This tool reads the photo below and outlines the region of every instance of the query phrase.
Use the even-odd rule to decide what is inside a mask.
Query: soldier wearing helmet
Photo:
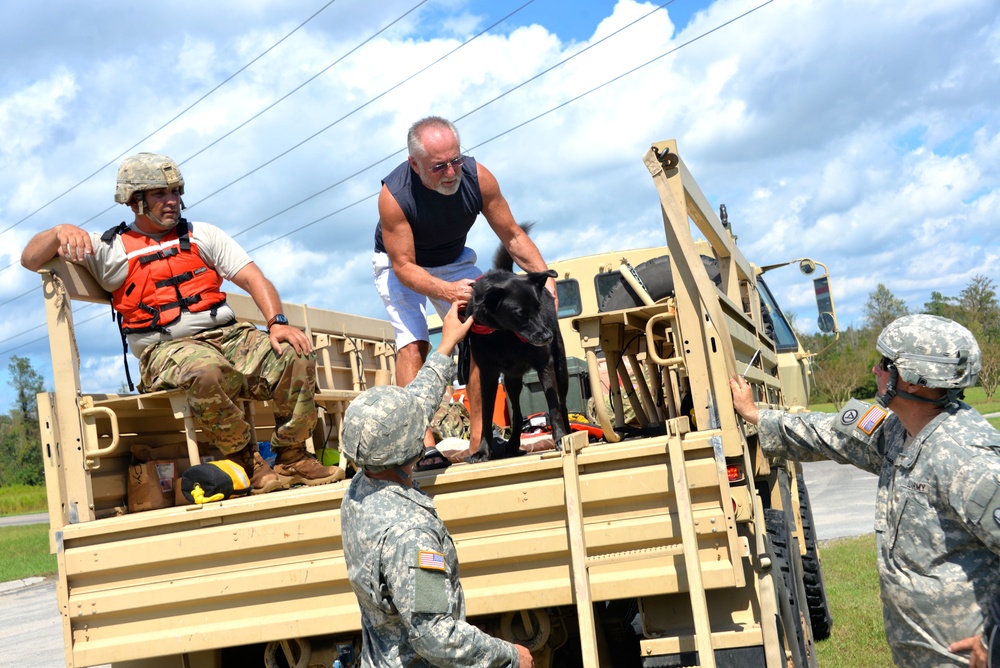
[[[184,388],[198,427],[224,455],[242,465],[257,492],[266,492],[296,484],[316,485],[343,479],[345,473],[340,468],[322,466],[303,446],[315,426],[315,363],[309,338],[282,315],[279,294],[250,257],[229,235],[210,223],[186,221],[182,216],[185,181],[176,163],[166,155],[140,153],[124,159],[119,168],[114,200],[131,208],[135,218],[99,234],[66,223],[33,236],[21,255],[22,266],[36,271],[56,256],[85,266],[111,295],[123,339],[139,360],[141,392]],[[278,455],[273,471],[256,452],[256,441],[242,409],[235,401],[243,396],[273,401],[278,424],[270,440]],[[266,333],[249,323],[238,323],[222,289],[223,280],[229,280],[248,293],[269,322]]]
[[[873,368],[879,390],[875,405],[852,399],[836,414],[789,414],[777,410],[757,409],[751,387],[741,377],[730,380],[735,410],[748,422],[757,425],[761,447],[770,455],[806,461],[825,459],[851,464],[879,476],[875,526],[885,628],[895,665],[913,667],[963,666],[988,667],[983,628],[992,595],[1000,590],[1000,435],[975,409],[961,401],[962,390],[975,384],[981,368],[981,353],[973,334],[958,323],[933,315],[910,315],[898,319],[881,331],[876,346],[882,357]]]
[[[411,479],[413,468],[422,455],[424,433],[456,371],[450,352],[472,325],[472,318],[461,324],[454,304],[444,318],[441,345],[406,387],[377,387],[367,390],[352,401],[344,416],[341,451],[359,468],[341,504],[342,533],[349,580],[361,607],[363,640],[360,665],[385,667],[420,666],[530,667],[534,665],[528,649],[492,637],[465,621],[464,599],[454,545],[430,498]]]

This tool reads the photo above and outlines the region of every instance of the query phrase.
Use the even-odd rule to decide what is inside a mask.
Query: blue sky
[[[127,216],[112,200],[118,156],[141,150],[166,153],[179,161],[187,182],[188,216],[222,226],[244,244],[287,301],[375,317],[385,316],[371,282],[370,261],[378,181],[400,161],[407,126],[431,112],[457,119],[464,143],[496,175],[517,219],[536,221],[535,240],[547,259],[664,243],[658,200],[640,157],[652,142],[672,138],[713,206],[725,203],[744,254],[762,266],[809,255],[829,266],[841,324],[861,323],[863,304],[880,282],[918,311],[933,292],[956,296],[976,274],[1000,281],[1000,8],[994,0],[901,0],[897,2],[786,0],[677,0],[663,8],[633,0],[575,2],[536,0],[484,35],[462,44],[524,2],[520,0],[226,0],[157,4],[42,0],[6,5],[0,35],[0,297],[8,317],[0,323],[0,411],[12,403],[6,370],[11,354],[27,356],[52,386],[38,278],[16,264],[24,244],[40,230],[65,222],[103,231]],[[116,391],[123,380],[117,333],[106,314],[93,307],[77,320],[85,386],[92,391]],[[776,297],[808,327],[815,317],[809,283],[789,270],[767,276]],[[487,225],[478,224],[469,240],[485,259],[497,244]]]

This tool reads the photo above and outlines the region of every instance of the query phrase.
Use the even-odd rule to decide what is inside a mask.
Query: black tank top
[[[458,191],[453,195],[443,195],[424,186],[407,161],[395,169],[382,181],[397,202],[412,230],[414,241],[417,265],[424,267],[435,267],[452,263],[458,258],[465,246],[468,233],[482,209],[483,204],[475,159],[469,157],[462,166],[462,179]],[[385,252],[382,235],[381,220],[375,230],[375,252]]]

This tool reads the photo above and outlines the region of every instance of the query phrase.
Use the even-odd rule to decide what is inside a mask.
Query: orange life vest
[[[207,266],[189,235],[189,223],[182,218],[178,224],[158,241],[134,231],[124,223],[102,234],[102,241],[112,243],[115,236],[120,235],[128,258],[128,272],[125,282],[112,293],[112,306],[117,311],[123,335],[160,330],[176,321],[184,311],[199,312],[210,310],[225,302],[226,294],[220,290],[222,279],[214,269]]]

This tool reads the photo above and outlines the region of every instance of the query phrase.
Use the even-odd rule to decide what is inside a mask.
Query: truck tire
[[[772,552],[772,570],[775,594],[778,600],[778,608],[791,659],[791,667],[803,668],[809,665],[805,634],[802,625],[804,618],[798,599],[790,552],[793,546],[784,513],[775,509],[764,509],[766,529]]]
[[[674,294],[674,287],[669,257],[664,255],[644,262],[636,266],[635,270],[650,296],[654,302]],[[619,277],[618,282],[610,289],[598,310],[602,312],[642,306],[643,302],[632,288],[623,278]],[[713,258],[706,256],[701,257],[709,276],[717,285],[721,285],[721,276],[717,261]]]
[[[809,615],[813,632],[814,640],[819,641],[830,637],[833,624],[833,620],[828,601],[819,553],[817,544],[811,505],[804,479],[799,475],[797,481],[804,540],[805,544],[805,553],[802,557],[803,575]]]

